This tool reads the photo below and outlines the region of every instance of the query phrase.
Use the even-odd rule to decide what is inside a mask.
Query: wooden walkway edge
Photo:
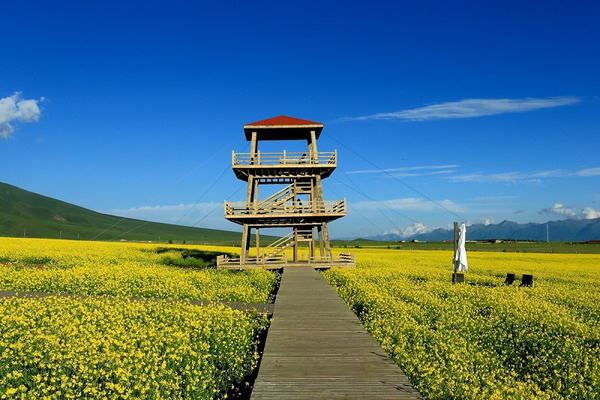
[[[251,400],[286,399],[423,399],[400,369],[386,354],[365,329],[358,319],[320,274],[311,267],[285,267],[275,304],[275,308],[258,374],[251,396]]]

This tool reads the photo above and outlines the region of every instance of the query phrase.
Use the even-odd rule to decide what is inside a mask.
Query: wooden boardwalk
[[[275,309],[258,374],[251,396],[251,400],[278,399],[423,399],[419,393],[393,361],[384,352],[361,324],[359,320],[317,271],[307,266],[285,268],[275,304]]]

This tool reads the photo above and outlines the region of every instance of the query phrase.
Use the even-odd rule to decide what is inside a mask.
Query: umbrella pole
[[[453,267],[452,282],[453,284],[460,283],[464,283],[464,274],[458,272],[458,268],[460,265],[460,260],[456,261],[456,256],[458,248],[458,222],[454,222],[454,242],[453,240],[454,246]]]
[[[457,264],[455,260],[456,256],[457,249],[458,235],[458,222],[454,222],[454,236],[453,245],[454,249],[453,262],[453,270],[456,274],[457,270]]]

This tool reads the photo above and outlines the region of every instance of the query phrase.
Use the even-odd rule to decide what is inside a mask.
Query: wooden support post
[[[317,143],[316,138],[316,133],[313,129],[310,133],[310,137],[308,145],[309,149],[310,161],[312,163],[318,163]]]
[[[250,164],[257,164],[258,162],[257,157],[258,145],[257,136],[257,132],[252,132],[251,140],[250,153],[251,153],[250,158]]]
[[[310,259],[313,259],[315,256],[315,240],[314,227],[311,227],[310,242],[309,255]]]
[[[249,233],[250,229],[248,225],[246,224],[245,224],[243,225],[242,236],[241,250],[240,259],[242,264],[246,262],[248,258],[249,240]]]
[[[297,212],[298,200],[298,196],[297,192],[298,190],[297,185],[297,181],[295,178],[292,185],[293,197],[293,202],[294,212]]]
[[[332,257],[330,245],[330,240],[329,236],[327,223],[323,223],[322,226],[323,226],[324,244],[325,244],[326,256],[331,259]]]
[[[317,226],[319,245],[320,256],[322,259],[325,255],[324,248],[324,238],[323,233],[322,226]]]
[[[257,178],[255,179],[254,180],[254,187],[252,191],[252,200],[251,200],[254,204],[254,213],[257,214],[258,212],[258,206],[259,200],[258,195],[259,183],[259,179]]]
[[[260,243],[259,236],[259,229],[257,226],[255,229],[256,253],[256,261],[257,265],[259,263],[260,251],[260,246],[259,241]]]
[[[315,200],[320,204],[322,203],[324,199],[323,195],[322,182],[320,175],[316,175],[315,177],[316,191],[316,198]]]
[[[295,227],[293,229],[294,234],[293,235],[294,239],[293,258],[293,262],[297,262],[298,260],[298,229],[299,228]]]
[[[248,178],[248,183],[246,197],[246,208],[250,210],[250,206],[253,199],[254,184],[255,178],[251,174]]]

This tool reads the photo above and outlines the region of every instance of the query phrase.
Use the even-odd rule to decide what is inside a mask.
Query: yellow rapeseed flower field
[[[168,256],[179,257],[176,253],[157,253],[155,249],[170,247],[165,245],[73,241],[61,240],[0,238],[0,290],[8,290],[95,295],[109,295],[129,297],[151,297],[175,299],[192,299],[245,302],[268,302],[275,277],[263,270],[250,270],[237,273],[229,273],[210,269],[204,270],[179,268],[161,264],[161,260]],[[207,250],[228,252],[232,249],[209,246],[188,246]]]
[[[332,269],[324,274],[340,295],[358,314],[370,332],[405,372],[427,399],[599,399],[600,392],[600,255],[507,253],[470,252],[465,284],[451,285],[451,251],[412,251],[356,249],[357,269]],[[519,280],[511,286],[502,286],[508,272],[517,274],[534,274],[535,288],[518,287]]]
[[[186,398],[209,399],[224,397],[228,390],[248,377],[258,362],[258,336],[266,327],[269,321],[252,311],[237,311],[217,303],[205,306],[190,305],[187,299],[217,301],[267,302],[276,280],[274,275],[266,271],[235,272],[179,268],[161,264],[164,254],[156,254],[156,245],[0,238],[0,290],[69,294],[73,296],[51,296],[37,299],[13,297],[0,299],[0,398],[49,399],[127,399],[171,399]]]

